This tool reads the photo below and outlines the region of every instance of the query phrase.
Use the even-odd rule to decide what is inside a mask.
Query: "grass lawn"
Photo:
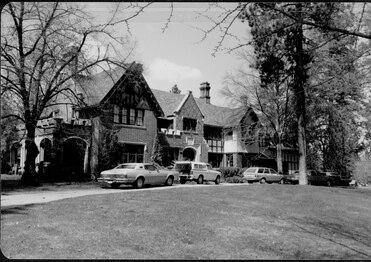
[[[89,196],[62,200],[40,205],[6,208],[1,210],[1,251],[7,258],[25,258],[126,259],[324,259],[371,259],[371,190],[285,185],[255,185],[202,187],[174,188],[168,190],[129,192],[123,188],[123,193]]]

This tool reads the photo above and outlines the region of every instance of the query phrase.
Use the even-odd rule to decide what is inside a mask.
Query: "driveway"
[[[128,193],[140,191],[151,190],[173,190],[179,188],[190,187],[194,187],[217,186],[214,183],[200,185],[196,184],[187,184],[183,185],[179,184],[175,184],[171,187],[163,186],[159,186],[147,187],[140,189],[136,189],[130,186],[122,186],[118,189],[104,188],[99,187],[95,188],[85,189],[68,189],[70,188],[55,190],[50,190],[36,191],[38,190],[27,192],[1,192],[1,207],[5,207],[43,203],[54,201],[62,199],[72,198],[89,195],[107,194],[118,193]],[[247,184],[239,184],[222,183],[218,186],[249,185]]]

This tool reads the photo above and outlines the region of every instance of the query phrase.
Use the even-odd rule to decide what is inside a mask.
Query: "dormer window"
[[[183,121],[183,130],[188,131],[196,131],[197,121],[196,119],[184,118]]]

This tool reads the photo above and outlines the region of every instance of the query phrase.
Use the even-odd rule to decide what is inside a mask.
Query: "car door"
[[[217,173],[217,172],[213,170],[210,164],[207,164],[206,166],[207,168],[208,178],[209,181],[214,181],[216,179]]]
[[[264,175],[265,177],[264,171],[265,173],[265,169],[263,168],[259,168],[256,174],[257,179],[261,179]]]
[[[318,173],[316,171],[312,170],[310,172],[311,179],[310,179],[312,184],[318,184],[319,178]]]
[[[150,164],[146,165],[144,165],[145,171],[145,179],[146,183],[151,184],[157,184],[161,183],[159,182],[161,175],[160,177],[160,173],[158,170],[154,165]]]
[[[271,182],[272,180],[272,178],[270,172],[268,168],[265,168],[264,171],[264,175],[266,179],[266,181]]]
[[[324,185],[325,185],[329,178],[325,175],[327,174],[323,172],[319,172],[320,180],[321,184]]]
[[[273,182],[276,182],[280,181],[281,177],[275,170],[271,169],[269,169],[271,174],[270,173],[271,177],[271,178]]]
[[[156,178],[159,178],[155,181],[159,183],[157,184],[164,184],[166,180],[169,173],[167,170],[161,169],[156,167],[156,169],[158,173],[156,176]]]

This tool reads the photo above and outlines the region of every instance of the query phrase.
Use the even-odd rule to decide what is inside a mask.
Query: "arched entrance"
[[[50,139],[46,138],[45,138],[41,140],[40,145],[40,163],[41,161],[46,162],[51,162],[51,151],[52,143]]]
[[[83,139],[79,137],[70,137],[65,140],[63,144],[63,175],[66,179],[76,181],[80,181],[84,179],[87,173],[88,155],[88,150],[89,144]]]
[[[14,143],[11,147],[10,149],[10,153],[9,164],[11,165],[6,168],[9,170],[1,170],[4,172],[10,171],[9,168],[11,169],[13,174],[18,174],[19,169],[21,164],[21,147],[22,145],[18,143]]]
[[[194,161],[195,159],[196,154],[196,150],[195,149],[191,147],[188,147],[183,150],[183,160],[190,161]]]
[[[52,160],[51,154],[52,146],[52,141],[48,138],[43,138],[40,143],[39,162],[38,166],[38,170],[40,177],[43,181],[49,180],[49,176],[51,175],[50,169],[50,165]]]

